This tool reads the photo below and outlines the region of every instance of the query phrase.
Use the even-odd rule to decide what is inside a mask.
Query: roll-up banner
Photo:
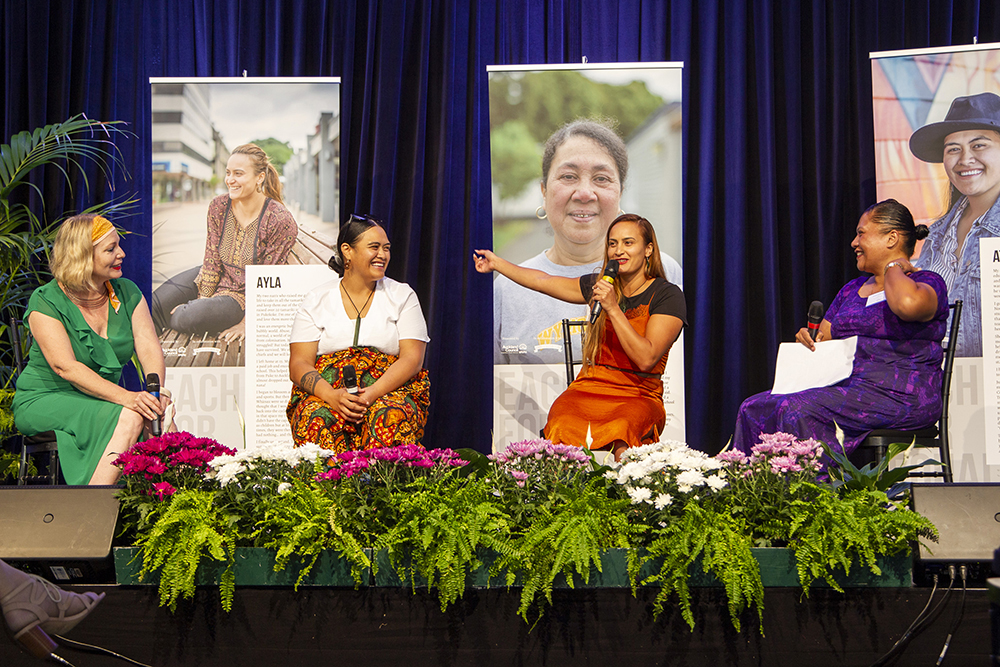
[[[962,332],[958,346],[951,389],[950,412],[951,459],[955,482],[1000,481],[1000,426],[995,418],[986,420],[987,413],[997,415],[998,333],[995,290],[999,289],[993,268],[980,261],[993,237],[1000,235],[1000,108],[1000,88],[1000,44],[871,53],[877,199],[894,198],[909,207],[917,224],[929,224],[932,234],[918,246],[913,260],[922,267],[940,272],[949,288],[949,300],[963,299]],[[976,210],[986,202],[986,212]]]
[[[622,63],[554,66],[488,66],[494,251],[505,260],[571,278],[598,271],[605,255],[606,231],[619,212],[636,213],[648,219],[655,229],[667,278],[680,286],[682,254],[682,132],[681,97],[682,63]],[[575,328],[572,343],[563,339],[562,319],[581,320],[587,318],[588,306],[568,304],[521,287],[501,276],[494,277],[493,357],[494,361],[494,450],[501,449],[511,442],[538,437],[552,402],[568,385],[563,345],[572,344],[576,361],[581,358],[579,328]],[[546,142],[562,125],[580,119],[597,119],[614,129],[626,145],[628,169],[619,192],[588,197],[588,201],[557,201],[553,187],[544,196],[543,154]],[[666,425],[660,438],[685,441],[683,336],[672,346],[663,378]],[[613,155],[606,155],[608,163],[621,163]]]
[[[236,447],[245,443],[241,415],[246,416],[251,443],[255,434],[267,440],[286,438],[271,413],[257,425],[257,409],[248,410],[260,372],[269,374],[259,380],[273,390],[278,355],[284,354],[287,374],[288,340],[277,340],[255,321],[287,316],[287,308],[273,313],[275,291],[308,291],[314,270],[297,282],[286,279],[282,289],[278,275],[294,265],[324,265],[332,253],[339,227],[340,78],[243,78],[151,78],[152,114],[152,311],[166,359],[166,386],[172,390],[178,428]],[[249,345],[267,351],[268,364],[247,367]],[[273,265],[274,271],[245,272],[246,265]],[[257,179],[265,160],[274,168],[273,175]]]

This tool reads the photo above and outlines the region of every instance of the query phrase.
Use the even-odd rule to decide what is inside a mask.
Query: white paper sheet
[[[857,337],[817,342],[813,352],[799,342],[788,342],[780,344],[777,356],[775,378],[771,394],[784,394],[793,393],[813,388],[829,386],[845,379],[851,375],[857,344]]]

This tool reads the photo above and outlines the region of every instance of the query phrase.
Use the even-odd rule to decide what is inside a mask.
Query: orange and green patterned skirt
[[[429,395],[430,384],[426,368],[421,370],[405,384],[381,397],[370,406],[363,420],[357,423],[348,422],[327,403],[294,385],[287,411],[295,444],[314,443],[338,453],[349,450],[359,450],[418,443],[423,435],[430,400]],[[370,347],[356,347],[317,357],[314,368],[335,388],[342,386],[341,372],[346,365],[354,365],[361,388],[371,386],[398,358]]]

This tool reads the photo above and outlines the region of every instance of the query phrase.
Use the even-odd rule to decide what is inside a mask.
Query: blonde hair
[[[96,288],[92,281],[93,267],[93,233],[94,219],[100,217],[94,214],[79,214],[68,219],[59,227],[52,249],[49,265],[50,271],[57,281],[70,290],[80,292]]]
[[[282,196],[282,186],[276,169],[271,163],[265,151],[255,144],[249,143],[237,147],[232,151],[231,155],[241,154],[247,156],[254,168],[255,174],[264,173],[264,179],[261,189],[264,194],[279,203],[283,203]]]
[[[660,253],[654,230],[650,222],[641,216],[634,214],[623,214],[614,220],[609,227],[606,235],[605,256],[600,270],[602,275],[608,264],[608,256],[607,249],[610,243],[610,235],[613,228],[621,222],[633,222],[638,226],[643,240],[643,247],[652,244],[652,253],[645,264],[644,273],[646,279],[657,277],[666,279],[663,269]],[[596,356],[604,341],[605,323],[607,319],[606,311],[602,310],[593,324],[588,325],[583,351],[583,369],[585,373],[596,361]],[[616,276],[613,283],[617,301],[620,303],[624,297],[621,284],[621,278]]]

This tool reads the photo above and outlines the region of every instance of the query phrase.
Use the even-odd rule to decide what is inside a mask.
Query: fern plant
[[[158,570],[160,579],[159,588],[160,604],[174,611],[180,598],[191,599],[195,592],[197,569],[204,559],[209,559],[228,564],[219,585],[223,609],[230,612],[233,598],[235,551],[234,536],[228,529],[214,502],[215,494],[209,490],[185,489],[176,492],[168,503],[161,504],[155,511],[155,519],[151,521],[149,530],[140,534],[136,542],[143,562],[140,579]]]
[[[634,587],[639,566],[648,560],[659,564],[658,571],[644,579],[641,583],[659,585],[660,589],[653,603],[654,617],[658,617],[672,597],[676,594],[682,617],[693,630],[695,624],[690,599],[689,578],[699,564],[703,571],[718,578],[726,591],[731,621],[737,630],[741,628],[740,616],[748,606],[754,607],[762,623],[763,601],[763,585],[758,564],[752,553],[752,532],[740,517],[731,513],[724,497],[711,501],[689,501],[676,520],[654,531],[654,538],[646,547],[644,560],[636,564],[631,572]]]
[[[793,501],[794,518],[790,528],[789,547],[795,554],[799,578],[804,592],[808,595],[811,584],[819,578],[835,589],[844,592],[834,576],[839,572],[849,574],[853,563],[865,564],[875,575],[881,574],[877,561],[877,557],[910,551],[910,541],[916,538],[937,539],[936,529],[930,521],[905,507],[905,503],[890,501],[884,492],[870,489],[849,489],[842,496],[832,489],[803,483],[812,487],[808,500]]]
[[[528,524],[515,525],[512,530],[512,553],[497,560],[497,567],[507,570],[507,584],[512,585],[519,579],[523,585],[518,612],[526,621],[533,605],[541,614],[545,603],[551,604],[552,591],[556,578],[562,575],[570,587],[574,587],[576,575],[588,583],[592,568],[602,571],[601,552],[616,548],[628,549],[646,528],[629,521],[627,510],[630,501],[609,496],[606,482],[601,477],[578,475],[577,479],[567,484],[556,484],[552,490],[554,502],[540,505]],[[634,563],[635,553],[629,550],[630,564]]]
[[[375,541],[374,549],[387,549],[392,567],[416,589],[418,576],[425,580],[427,588],[437,587],[442,612],[465,592],[467,575],[484,563],[479,556],[487,549],[511,560],[519,560],[521,555],[510,546],[510,527],[508,515],[492,501],[488,483],[481,478],[452,476],[441,481],[425,479],[417,481],[408,492],[394,494],[400,509],[397,523]]]

